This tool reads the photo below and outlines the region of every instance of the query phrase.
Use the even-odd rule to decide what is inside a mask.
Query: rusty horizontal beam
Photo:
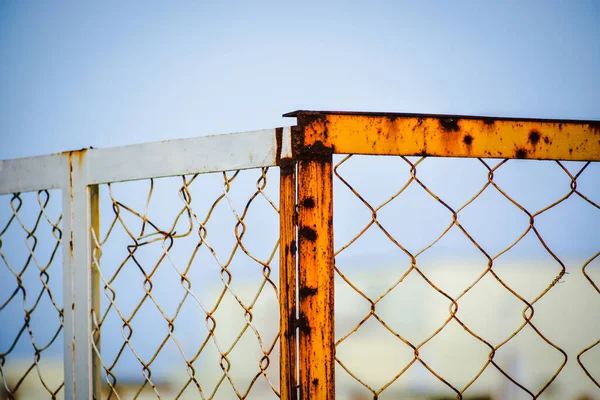
[[[284,115],[297,118],[299,127],[294,139],[298,154],[315,154],[325,153],[424,156],[503,158],[590,161],[600,161],[600,121],[527,119],[442,115],[299,111]]]

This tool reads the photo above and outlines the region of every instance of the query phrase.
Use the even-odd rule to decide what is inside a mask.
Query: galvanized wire
[[[507,159],[502,160],[493,166],[489,160],[478,159],[487,171],[487,181],[475,195],[458,208],[453,208],[429,188],[417,175],[417,167],[425,161],[427,157],[422,157],[413,162],[408,157],[400,157],[408,166],[410,173],[408,180],[390,197],[378,205],[370,204],[362,194],[340,173],[340,167],[354,156],[348,154],[335,165],[334,174],[341,184],[351,191],[371,213],[371,219],[360,231],[336,250],[335,255],[337,256],[352,245],[370,229],[378,229],[399,249],[410,259],[411,266],[377,298],[371,298],[339,268],[335,267],[336,274],[371,306],[369,311],[353,328],[343,334],[335,343],[336,347],[350,339],[367,321],[373,318],[400,341],[412,349],[415,357],[389,380],[379,387],[372,386],[345,362],[336,356],[337,363],[353,378],[371,393],[374,399],[378,398],[382,393],[401,377],[416,363],[420,364],[434,377],[455,393],[457,399],[462,399],[465,393],[488,367],[494,368],[521,390],[533,399],[539,398],[549,387],[565,367],[568,357],[566,352],[554,342],[533,323],[534,305],[559,282],[566,272],[565,264],[547,245],[535,224],[537,217],[560,204],[572,196],[578,196],[599,210],[598,205],[577,190],[577,180],[590,164],[586,162],[576,174],[571,174],[560,161],[555,161],[570,179],[570,188],[562,197],[536,212],[529,211],[504,190],[500,186],[494,179],[498,169],[507,163]],[[433,333],[420,342],[410,341],[399,332],[391,327],[378,313],[377,305],[411,274],[416,274],[430,287],[447,299],[449,306],[449,311],[446,319]],[[452,219],[439,236],[418,251],[411,251],[391,234],[383,225],[379,219],[378,213],[386,206],[403,194],[410,185],[417,185],[450,213]],[[499,343],[492,343],[471,329],[457,314],[460,299],[483,279],[487,274],[523,304],[522,323],[507,337]],[[442,239],[454,227],[458,228],[487,260],[487,268],[458,295],[453,297],[434,283],[420,267],[419,257]],[[520,210],[529,220],[527,228],[511,243],[495,255],[483,248],[460,222],[459,214],[487,190],[494,190]],[[463,386],[456,386],[438,372],[420,354],[420,350],[435,337],[439,335],[451,321],[455,321],[472,337],[487,347],[488,351],[487,360],[473,377]],[[511,250],[531,231],[557,265],[556,276],[532,300],[528,301],[499,276],[493,267],[498,258]],[[512,340],[527,326],[531,328],[539,338],[552,347],[562,360],[542,386],[536,389],[526,386],[498,364],[495,357],[499,350]],[[583,349],[577,357],[579,363],[589,378],[598,386],[598,377],[594,377],[585,367],[584,354],[600,344],[600,340]],[[598,285],[585,270],[600,254],[597,253],[583,265],[583,273],[595,290],[600,293]]]
[[[277,285],[271,278],[271,266],[278,249],[279,241],[274,244],[267,259],[259,259],[243,244],[247,228],[245,219],[254,201],[260,197],[268,202],[273,211],[278,213],[277,205],[266,194],[268,168],[261,168],[255,190],[247,200],[241,214],[237,211],[230,196],[230,189],[241,172],[222,173],[222,193],[215,199],[205,215],[199,215],[194,206],[190,189],[199,175],[181,177],[182,183],[178,191],[181,202],[174,221],[170,226],[161,226],[149,218],[148,211],[154,192],[154,180],[150,179],[144,209],[139,211],[128,206],[114,196],[111,184],[108,188],[114,214],[104,237],[99,239],[92,230],[95,247],[92,265],[99,273],[104,295],[109,304],[102,314],[99,309],[93,312],[93,337],[106,334],[101,330],[110,313],[116,313],[122,322],[122,342],[114,359],[109,360],[95,344],[93,351],[100,359],[108,390],[108,398],[121,398],[119,380],[115,369],[127,347],[134,355],[141,368],[142,382],[132,397],[136,398],[149,387],[157,398],[165,396],[152,379],[152,369],[158,355],[170,340],[177,348],[187,372],[188,378],[174,397],[179,399],[190,386],[194,388],[201,399],[214,399],[226,381],[239,399],[246,399],[258,380],[263,378],[275,396],[279,397],[278,378],[270,377],[267,371],[277,354],[273,354],[280,336],[278,332],[273,341],[265,342],[253,321],[253,307],[266,290],[272,290],[275,296],[279,298]],[[134,330],[132,322],[146,301],[151,302],[160,313],[163,321],[155,320],[153,324],[166,323],[168,330],[150,358],[142,357],[131,341]],[[191,270],[198,267],[194,260],[201,248],[207,248],[218,266],[222,287],[215,304],[210,307],[204,304],[192,288],[193,283],[189,276]],[[174,333],[180,312],[186,300],[191,300],[201,308],[208,332],[201,344],[193,354],[186,354],[180,341]],[[229,356],[244,335],[250,329],[262,351],[262,357],[256,360],[256,372],[247,387],[241,387],[230,374],[232,365]],[[235,255],[242,252],[262,268],[262,280],[252,300],[244,303],[231,286],[233,275],[229,268]],[[207,236],[209,232],[208,221],[217,218],[213,214],[220,203],[226,203],[237,222],[232,227],[237,241],[229,254],[218,254]],[[125,314],[119,307],[119,298],[128,294],[116,292],[111,285],[129,262],[133,262],[142,274],[144,294],[130,314]],[[161,265],[165,268],[172,268],[180,278],[180,284],[185,292],[173,314],[168,315],[153,293],[153,278]],[[221,343],[215,330],[219,319],[214,315],[226,296],[233,296],[245,320],[245,324],[231,344],[226,347]],[[112,275],[107,276],[100,260],[103,248],[117,225],[122,227],[129,237],[128,254]],[[214,346],[220,355],[219,367],[223,372],[214,387],[204,387],[198,379],[200,372],[194,364],[209,346]],[[169,253],[178,240],[192,237],[197,241],[194,249],[185,266],[178,264]],[[142,247],[153,243],[159,243],[162,247],[162,254],[154,265],[142,265],[135,253]],[[141,230],[136,233],[124,217],[125,213],[141,222]],[[278,315],[273,315],[272,324],[278,324]],[[176,231],[175,227],[185,226],[185,231]],[[118,338],[109,338],[113,343]]]
[[[30,379],[38,379],[49,398],[55,399],[63,395],[64,379],[58,384],[50,382],[48,366],[43,367],[42,362],[49,349],[62,346],[62,341],[58,339],[63,329],[64,321],[61,295],[51,292],[50,283],[53,276],[56,281],[56,273],[61,271],[61,260],[57,255],[62,239],[61,223],[62,215],[54,220],[47,211],[52,198],[48,190],[37,191],[37,205],[32,207],[30,201],[27,205],[24,198],[31,199],[34,194],[13,194],[10,200],[10,217],[0,231],[0,268],[6,268],[15,279],[16,286],[7,298],[1,300],[0,311],[6,313],[14,303],[20,304],[22,311],[17,314],[3,315],[3,319],[13,321],[22,320],[22,326],[7,348],[0,349],[0,376],[4,390],[9,398],[17,398],[27,392],[32,383]],[[12,229],[21,229],[25,235],[26,257],[17,264],[8,254],[19,254],[15,249],[5,247]],[[15,373],[9,370],[12,366],[11,362],[22,360],[24,356],[17,347],[28,339],[32,348],[27,357],[29,365],[21,375],[15,380],[8,378]],[[38,269],[41,287],[38,292],[32,282],[25,278],[25,274],[33,269]],[[39,328],[35,329],[32,323],[33,316],[44,319],[44,334]],[[48,229],[53,237],[51,242],[40,242],[39,238],[43,235],[49,238]],[[46,342],[39,342],[49,336]],[[33,222],[29,222],[30,217],[34,217]],[[41,318],[40,313],[47,314]],[[10,283],[6,280],[2,285]]]

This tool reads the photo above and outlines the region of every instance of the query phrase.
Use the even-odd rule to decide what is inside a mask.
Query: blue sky
[[[334,2],[237,1],[168,3],[154,2],[75,4],[0,2],[0,159],[32,156],[92,146],[105,147],[290,125],[294,122],[280,115],[298,109],[409,112],[600,120],[600,3],[595,1],[411,2],[406,1]],[[512,163],[503,170],[506,184],[513,181],[526,191],[519,199],[535,201],[543,194],[555,199],[569,189],[564,173],[556,169],[544,176],[545,181],[561,180],[563,189],[555,193],[543,188],[539,165],[517,170]],[[592,216],[588,208],[576,209],[562,236],[582,235],[569,256],[597,251],[598,212]],[[369,212],[349,201],[338,209],[352,216],[340,231],[344,235],[360,228]],[[452,176],[446,176],[439,189],[449,196],[460,181],[450,182]],[[517,226],[503,217],[507,213],[492,215],[495,224],[505,224],[508,230]],[[586,175],[586,187],[598,198],[593,176]],[[426,214],[420,202],[413,202],[416,210],[409,221]],[[571,210],[562,210],[547,225],[550,229]],[[484,208],[470,218],[475,225],[487,213]],[[370,182],[365,171],[355,179]],[[445,249],[451,249],[459,242],[450,240]],[[481,223],[481,234],[493,232]],[[471,172],[463,163],[456,168]],[[428,183],[436,184],[432,174]]]
[[[101,147],[269,127],[289,123],[279,115],[295,109],[328,109],[596,119],[600,118],[599,88],[600,52],[600,5],[592,1],[560,2],[382,2],[238,2],[185,2],[175,5],[158,2],[79,4],[59,7],[50,3],[26,4],[13,2],[0,4],[0,155],[2,159],[49,153],[90,146]]]

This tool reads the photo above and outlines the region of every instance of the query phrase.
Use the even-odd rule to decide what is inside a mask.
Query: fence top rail
[[[586,161],[600,161],[600,121],[584,120],[487,117],[454,115],[316,111],[301,110],[283,115],[297,118],[299,127],[295,141],[299,155],[327,151],[335,153],[387,155],[464,157],[535,159]]]
[[[226,134],[148,143],[101,149],[90,148],[48,155],[6,160],[0,160],[0,195],[6,194],[68,187],[72,163],[81,163],[83,178],[86,185],[135,180],[180,175],[265,167],[278,165],[282,158],[291,157],[291,127],[284,127],[247,132]]]
[[[43,190],[58,189],[64,187],[66,175],[63,171],[68,167],[68,157],[63,156],[63,154],[53,154],[51,155],[39,156],[8,160],[0,160],[0,195],[14,193]]]

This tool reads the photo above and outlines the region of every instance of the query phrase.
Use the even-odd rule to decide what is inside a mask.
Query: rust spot
[[[71,173],[72,171],[72,165],[73,159],[76,159],[77,164],[81,167],[82,166],[84,157],[88,150],[87,148],[83,148],[79,150],[70,151],[69,154],[69,158],[71,166]]]
[[[297,250],[297,247],[296,240],[292,240],[290,244],[290,249],[293,255],[294,254],[295,254]]]
[[[72,191],[73,183],[73,163],[72,159],[69,154],[68,161],[69,159],[69,189],[70,187],[69,194],[70,198],[73,199],[73,189]]]
[[[463,139],[463,142],[467,145],[471,145],[473,141],[473,137],[469,135],[465,135]]]
[[[291,313],[286,315],[287,319],[287,328],[284,333],[286,337],[290,338],[291,337],[295,337],[296,335],[295,329],[296,327],[295,311]],[[286,286],[286,291],[290,291],[289,285]]]
[[[299,150],[303,147],[305,138],[305,134],[304,129],[300,126],[293,126],[291,129],[292,154],[292,156],[294,156],[299,153]]]
[[[517,148],[515,152],[515,157],[518,159],[523,159],[527,157],[528,151],[525,149],[521,148]]]
[[[288,245],[286,245],[285,248],[285,254],[289,254],[290,250],[290,246]]]
[[[569,153],[572,153],[573,151],[573,149],[571,148],[569,148]]]
[[[529,142],[533,145],[535,146],[539,141],[540,139],[540,135],[538,131],[534,130],[532,130],[529,135]]]
[[[293,318],[288,318],[287,330],[284,333],[285,337],[288,338],[294,338],[296,337],[295,326],[295,319]]]
[[[491,118],[484,118],[482,119],[485,125],[494,125],[495,123],[495,119]]]
[[[302,113],[297,116],[298,123],[301,133],[298,141],[300,145],[298,148],[301,149],[305,144],[305,129],[312,130],[324,139],[328,139],[328,125],[327,116],[321,113],[317,112],[310,113]]]
[[[317,233],[316,232],[313,228],[305,226],[304,226],[300,229],[299,233],[300,237],[306,238],[308,240],[312,242],[316,241],[317,237]]]
[[[295,161],[292,159],[294,158],[286,157],[279,160],[277,165],[280,167],[280,174],[284,176],[292,174],[295,170]]]
[[[447,131],[459,131],[460,127],[458,126],[458,122],[459,120],[455,118],[441,118],[440,117],[439,122],[443,129]]]
[[[299,153],[299,158],[303,160],[327,160],[331,157],[333,153],[333,149],[324,145],[321,141],[317,141],[313,144],[308,146],[304,146],[301,150],[300,155]]]
[[[73,311],[74,309],[75,311],[75,303],[73,302],[71,307]]]
[[[299,113],[297,116],[297,120],[299,124],[299,125],[304,126],[310,125],[316,122],[318,123],[322,122],[326,122],[326,117],[327,116],[322,113],[316,112],[302,112],[304,113]]]
[[[308,322],[308,318],[306,316],[303,312],[300,312],[299,316],[297,320],[297,326],[300,332],[306,334],[308,334],[312,331]]]
[[[312,384],[314,385],[318,385],[319,380],[320,379],[316,378],[312,380]]]
[[[544,143],[549,144],[550,144],[550,141],[548,136],[544,136]]]
[[[275,157],[276,155],[276,165],[279,165],[280,163],[281,152],[282,144],[283,128],[276,128],[275,130],[276,144],[276,152]]]
[[[301,287],[299,291],[299,297],[302,298],[303,298],[315,295],[317,292],[317,288],[307,287]]]
[[[305,208],[310,209],[314,208],[315,204],[314,200],[312,197],[308,197],[303,200],[302,205]]]

